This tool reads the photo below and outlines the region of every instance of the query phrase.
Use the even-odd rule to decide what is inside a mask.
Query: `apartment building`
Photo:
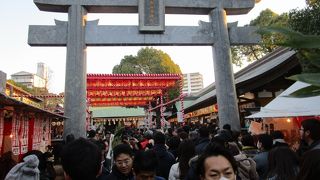
[[[183,93],[188,93],[186,94],[194,93],[200,91],[203,87],[203,75],[198,72],[194,72],[196,73],[191,73],[183,74],[183,80],[184,84],[183,89]]]
[[[48,74],[48,70],[47,66],[43,63],[38,63],[37,68],[37,74],[29,73],[31,72],[22,71],[15,73],[11,75],[11,79],[18,83],[25,85],[30,88],[35,87],[43,88],[46,87],[47,83]]]

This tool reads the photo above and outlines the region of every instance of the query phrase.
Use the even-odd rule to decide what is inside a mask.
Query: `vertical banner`
[[[183,115],[183,113],[181,112],[177,112],[177,119],[179,123],[180,123],[184,122]]]
[[[41,139],[40,134],[41,134],[40,131],[40,121],[41,121],[39,116],[36,116],[34,122],[34,126],[33,141],[33,145],[32,149],[35,150],[39,150],[40,146],[40,137]]]
[[[21,125],[20,121],[19,116],[17,113],[14,113],[12,119],[12,148],[13,155],[19,155],[20,153],[20,146],[19,137],[20,123]]]
[[[0,154],[2,150],[2,149],[4,134],[4,114],[3,110],[0,110]]]
[[[36,119],[32,116],[29,116],[28,123],[28,151],[31,151],[33,148],[34,132],[34,128],[35,120],[33,119]]]
[[[28,134],[29,126],[28,117],[25,115],[24,115],[21,120],[22,125],[21,128],[22,128],[20,138],[21,136],[21,154],[24,154],[28,152]]]
[[[50,121],[48,117],[47,116],[44,120],[44,127],[43,125],[44,135],[45,137],[44,138],[46,142],[47,145],[49,143],[50,129]]]

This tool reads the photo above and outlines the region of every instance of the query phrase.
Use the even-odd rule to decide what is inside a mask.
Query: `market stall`
[[[17,159],[22,155],[31,150],[40,150],[45,151],[45,147],[51,144],[51,121],[54,119],[63,119],[64,117],[60,115],[56,114],[25,103],[17,100],[6,95],[0,92],[0,154],[11,150]]]
[[[260,109],[260,111],[245,118],[253,119],[249,129],[254,133],[260,133],[271,132],[275,130],[280,130],[289,138],[293,138],[299,135],[299,128],[302,120],[309,118],[313,118],[320,119],[320,96],[309,97],[305,98],[296,98],[289,95],[293,92],[304,87],[309,86],[310,85],[305,83],[300,82],[296,82],[268,104]]]

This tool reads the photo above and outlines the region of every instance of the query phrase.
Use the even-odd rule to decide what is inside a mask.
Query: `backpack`
[[[238,175],[241,179],[242,180],[258,180],[259,178],[258,174],[256,170],[256,165],[255,161],[251,158],[248,157],[244,154],[239,154],[235,156],[234,156],[236,161],[238,162]]]

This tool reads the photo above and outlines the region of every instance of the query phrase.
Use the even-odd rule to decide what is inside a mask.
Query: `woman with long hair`
[[[177,180],[184,179],[190,167],[189,165],[189,161],[191,158],[195,156],[195,146],[192,140],[186,139],[180,143],[180,144],[178,148],[178,163],[173,164],[171,167],[169,175],[169,180]]]
[[[268,166],[267,179],[270,180],[291,180],[295,179],[299,171],[299,161],[297,155],[288,147],[284,146],[281,146],[274,148],[269,152],[268,159]]]

